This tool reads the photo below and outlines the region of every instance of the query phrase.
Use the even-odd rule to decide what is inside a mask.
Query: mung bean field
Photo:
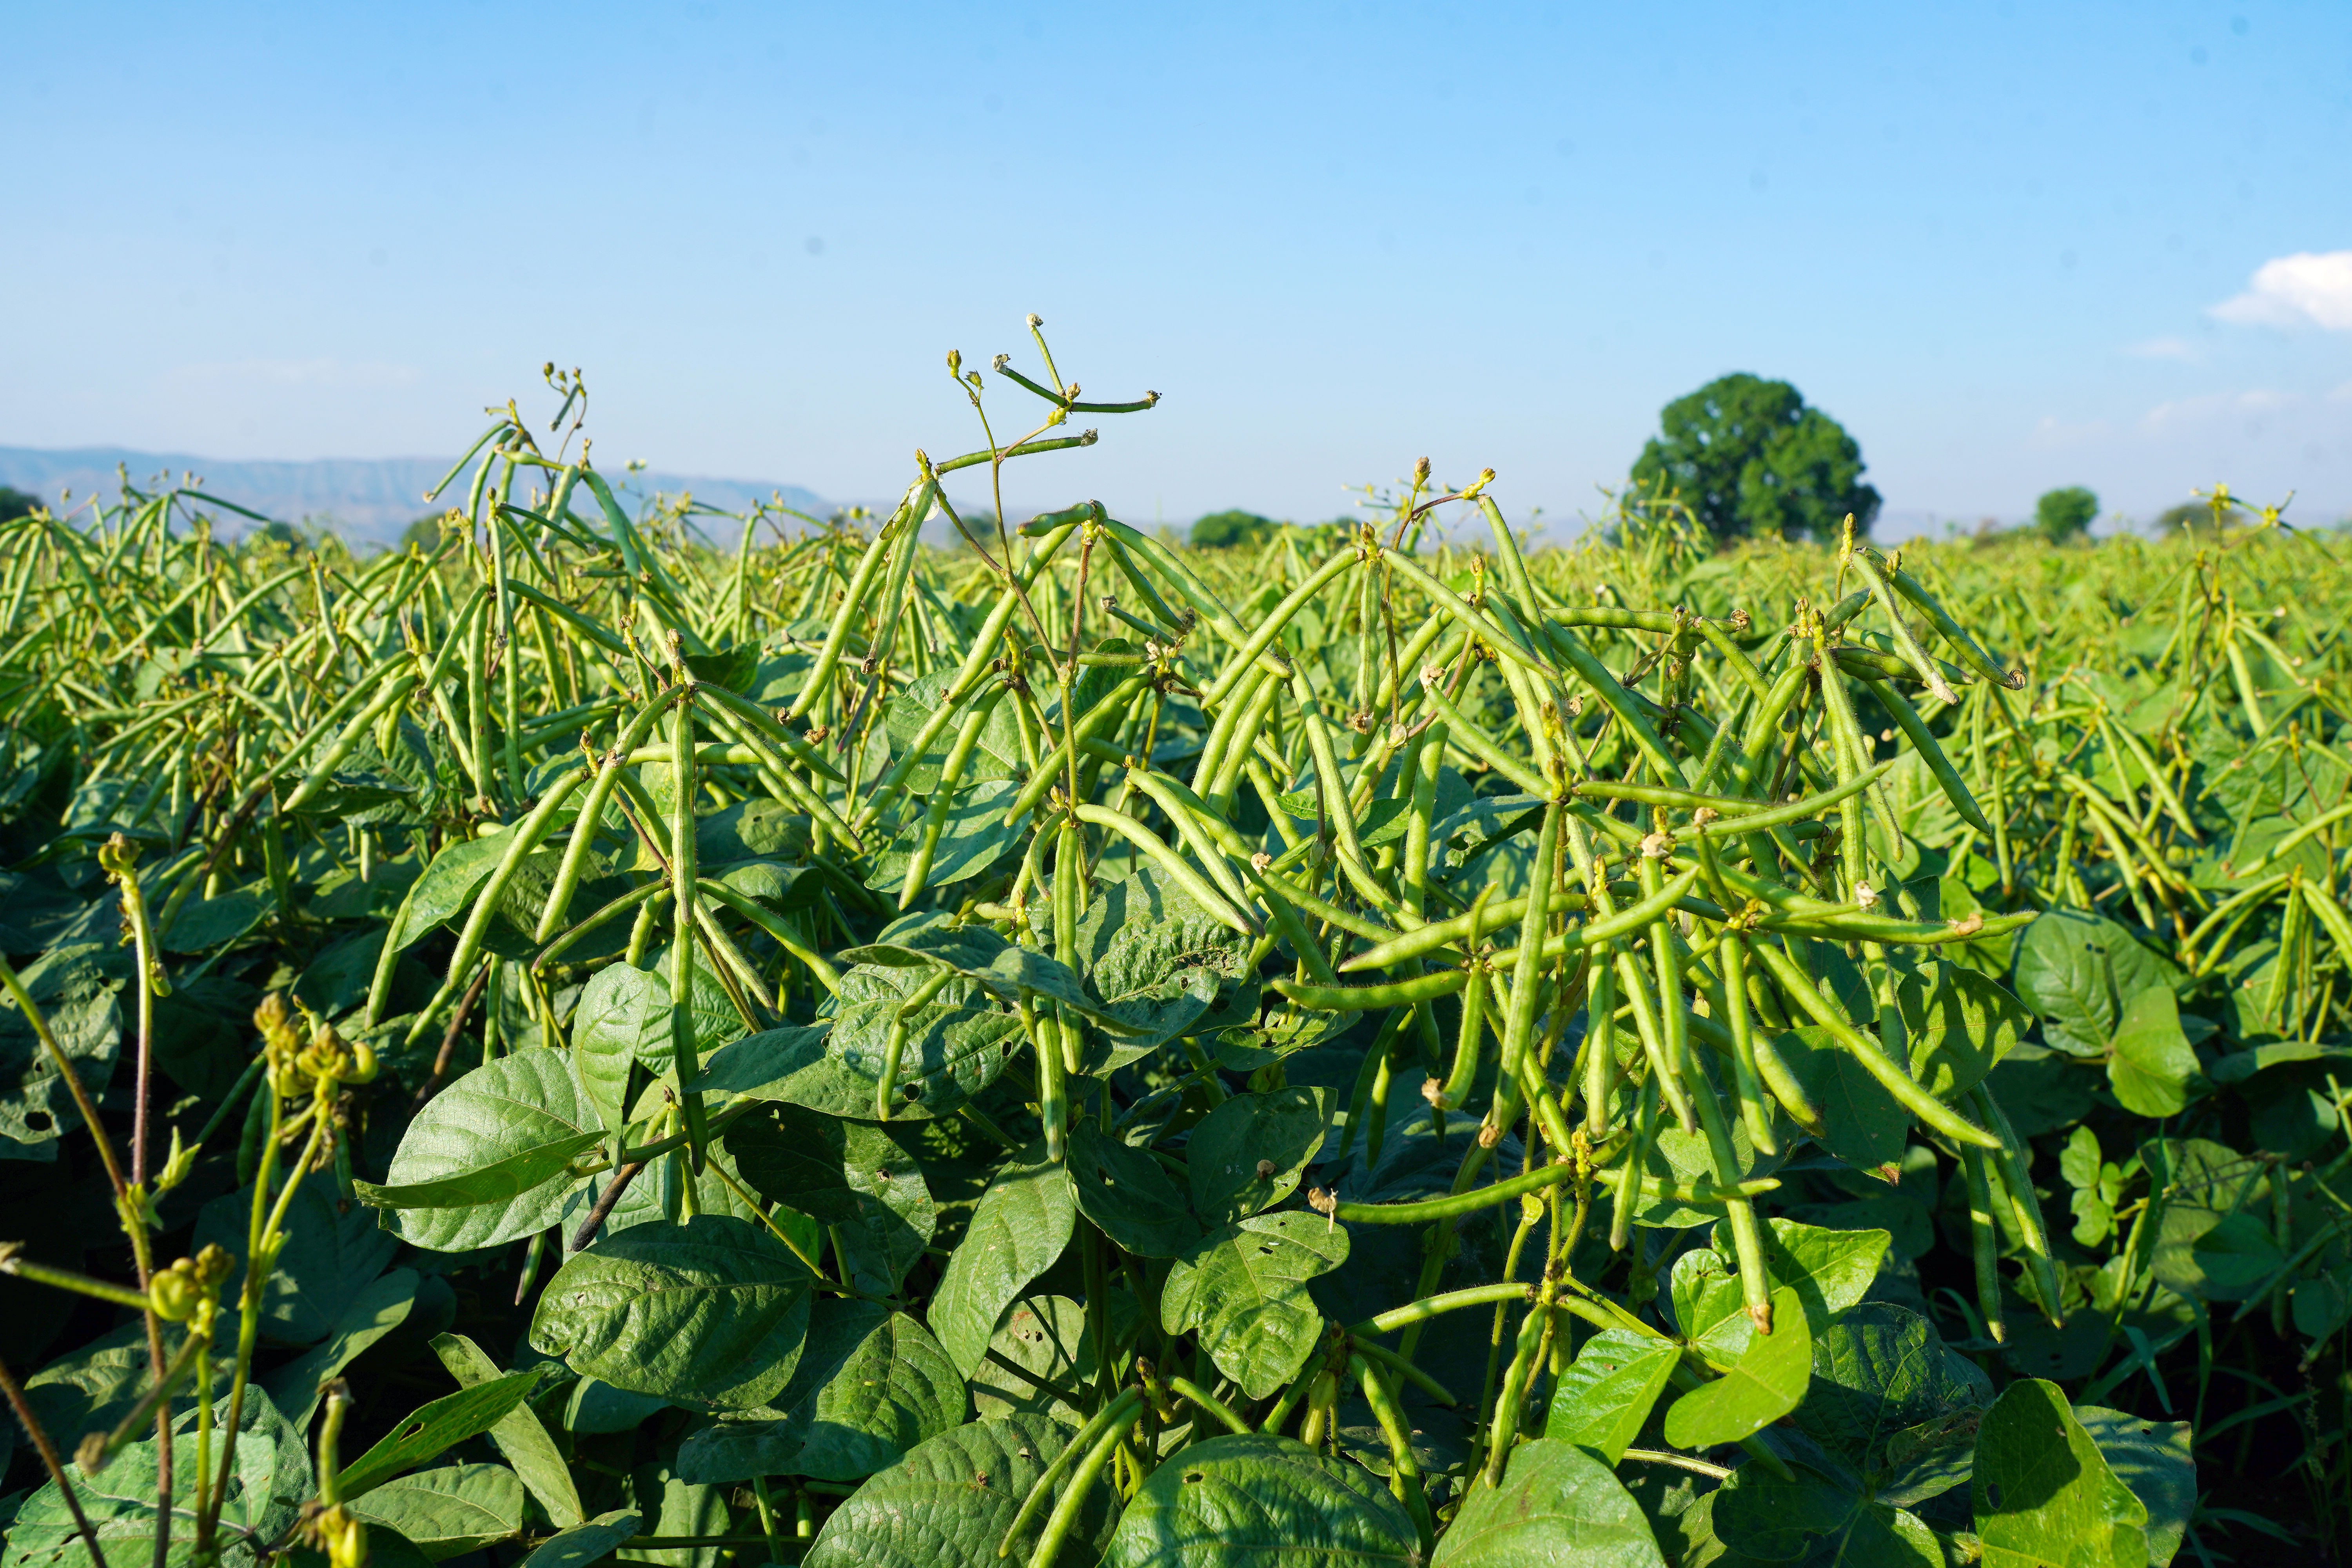
[[[569,377],[552,423],[501,411],[439,493],[429,541],[371,554],[254,520],[195,483],[146,482],[0,529],[0,1379],[10,1405],[5,1568],[243,1564],[863,1565],[2139,1564],[2338,1561],[2349,1540],[2352,1124],[2352,541],[2211,495],[2211,527],[2158,541],[1706,545],[1664,499],[1629,505],[1580,545],[1530,549],[1491,472],[1449,486],[1423,461],[1349,521],[1196,552],[1084,500],[1024,520],[1001,497],[1057,492],[1059,455],[1149,419],[1156,397],[1085,402],[1036,341],[1034,373],[949,369],[971,450],[916,459],[894,510],[817,519],[641,496],[590,462]]]

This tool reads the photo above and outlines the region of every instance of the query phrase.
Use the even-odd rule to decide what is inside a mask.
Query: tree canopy
[[[1860,479],[1864,468],[1858,445],[1836,421],[1808,405],[1791,384],[1742,373],[1727,375],[1668,405],[1661,414],[1661,433],[1647,443],[1631,475],[1635,485],[1648,491],[1673,489],[1717,538],[1760,534],[1832,541],[1850,512],[1859,532],[1867,532],[1881,505],[1881,495]]]
[[[1274,520],[1239,509],[1232,509],[1202,517],[1192,525],[1189,541],[1196,547],[1218,547],[1255,543],[1273,534],[1281,525]]]
[[[2033,525],[2053,543],[2063,543],[2086,532],[2099,511],[2097,496],[2085,487],[2071,486],[2045,491],[2037,500]]]
[[[0,522],[28,515],[42,504],[38,497],[9,486],[0,485]]]

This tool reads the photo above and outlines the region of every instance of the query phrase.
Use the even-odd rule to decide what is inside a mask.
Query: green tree
[[[1277,531],[1281,525],[1271,519],[1234,508],[1204,516],[1191,525],[1190,542],[1196,547],[1222,547],[1259,542]]]
[[[2036,502],[2034,525],[2052,543],[2063,543],[2086,532],[2098,513],[2098,500],[2095,493],[2083,486],[2070,486],[2044,492]]]
[[[405,550],[413,546],[428,554],[439,548],[443,522],[449,514],[445,511],[416,518],[404,529],[399,539],[399,549]]]
[[[1792,539],[1835,540],[1846,514],[1853,515],[1858,532],[1867,532],[1882,503],[1878,491],[1860,480],[1864,467],[1857,444],[1835,420],[1808,405],[1793,385],[1742,373],[1725,376],[1668,405],[1661,414],[1661,434],[1648,442],[1632,472],[1634,486],[1647,492],[1673,489],[1716,537],[1775,534]]]
[[[5,521],[27,515],[42,504],[38,497],[5,485],[0,485],[0,521]]]

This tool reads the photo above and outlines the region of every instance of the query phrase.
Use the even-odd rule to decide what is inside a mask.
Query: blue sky
[[[1789,378],[1853,432],[1895,518],[2021,516],[2045,487],[2086,482],[2113,508],[2147,515],[2217,479],[2315,520],[2352,511],[2352,5],[2220,4],[1332,6],[16,6],[0,27],[12,95],[0,142],[14,242],[0,256],[0,445],[120,444],[237,458],[454,453],[508,395],[543,411],[542,360],[586,368],[600,459],[800,483],[837,499],[894,494],[919,444],[938,455],[978,444],[940,356],[1033,358],[1021,318],[1039,311],[1063,370],[1097,397],[1162,392],[1152,414],[1105,421],[1102,444],[1011,481],[1014,505],[1097,496],[1139,523],[1232,505],[1321,518],[1427,453],[1443,478],[1494,466],[1509,508],[1571,520],[1629,468],[1664,402],[1731,369]],[[999,383],[989,405],[1010,426],[1036,405]]]

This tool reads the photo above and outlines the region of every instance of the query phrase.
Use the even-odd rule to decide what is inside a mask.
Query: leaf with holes
[[[1307,1282],[1343,1265],[1349,1254],[1349,1232],[1309,1212],[1292,1211],[1251,1216],[1212,1234],[1174,1259],[1161,1296],[1162,1328],[1169,1333],[1194,1333],[1218,1367],[1253,1399],[1266,1398],[1296,1377],[1320,1336],[1324,1319],[1307,1290]]]
[[[1604,1463],[1573,1442],[1545,1439],[1526,1444],[1513,1453],[1500,1486],[1472,1492],[1446,1531],[1433,1560],[1433,1568],[1512,1568],[1533,1563],[1577,1564],[1579,1568],[1664,1568],[1664,1562],[1644,1510]]]
[[[761,1226],[731,1215],[699,1215],[678,1226],[647,1225],[608,1235],[566,1260],[541,1294],[530,1328],[531,1346],[618,1388],[700,1408],[763,1405],[790,1377],[806,1333],[812,1279],[805,1266]]]
[[[982,1195],[964,1237],[943,1270],[928,1314],[930,1327],[961,1372],[968,1378],[981,1364],[1005,1308],[1060,1258],[1075,1230],[1076,1212],[1067,1167],[1046,1159],[1042,1140],[1032,1143],[999,1170]]]
[[[1072,1429],[1042,1415],[1017,1415],[963,1425],[918,1446],[895,1465],[871,1477],[828,1518],[803,1561],[804,1568],[999,1568],[998,1548],[1026,1497],[1069,1442]],[[1064,1561],[1076,1565],[1098,1558],[1117,1510],[1110,1489],[1097,1487],[1079,1507]],[[1025,1562],[1047,1517],[1042,1510],[1013,1542],[1012,1562]],[[1048,1492],[1057,1500],[1069,1480],[1066,1469]]]
[[[1423,1560],[1417,1532],[1410,1516],[1377,1479],[1357,1465],[1327,1457],[1289,1437],[1267,1434],[1219,1436],[1184,1450],[1151,1472],[1129,1505],[1102,1559],[1103,1568],[1236,1568],[1245,1564],[1298,1564],[1302,1568],[1335,1568],[1340,1564],[1416,1564]]]
[[[1202,1228],[1187,1205],[1184,1194],[1150,1152],[1119,1142],[1087,1121],[1072,1132],[1067,1163],[1077,1207],[1117,1245],[1140,1257],[1174,1258],[1199,1239]]]

